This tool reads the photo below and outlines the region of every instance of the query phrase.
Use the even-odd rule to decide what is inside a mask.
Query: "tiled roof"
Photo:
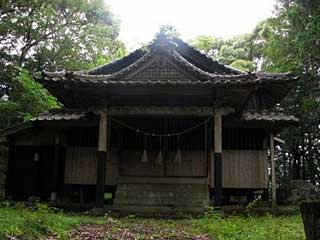
[[[40,121],[63,120],[76,120],[83,119],[89,116],[90,114],[91,113],[85,111],[79,110],[57,109],[56,109],[43,114],[42,114],[37,117],[32,119],[32,121]],[[295,117],[292,115],[287,115],[282,112],[276,112],[263,111],[259,112],[246,112],[242,113],[240,118],[241,120],[250,121],[285,121],[298,122],[299,120]]]
[[[118,71],[127,67],[137,61],[145,55],[149,51],[155,48],[159,45],[164,45],[168,49],[172,49],[195,66],[205,71],[210,73],[221,74],[239,74],[243,72],[224,65],[208,57],[190,45],[178,38],[174,37],[169,38],[164,36],[159,36],[146,47],[148,48],[141,48],[129,54],[128,55],[113,62],[88,71],[88,74],[93,75],[103,75],[112,74]]]
[[[292,122],[298,122],[299,120],[295,117],[292,115],[285,115],[284,113],[280,112],[275,112],[264,111],[260,112],[246,112],[242,113],[241,118],[242,120],[251,121],[270,121],[277,122],[281,121]]]
[[[32,122],[43,121],[50,121],[73,120],[77,120],[84,119],[90,116],[91,112],[73,109],[67,109],[55,109],[48,112],[42,114],[28,122],[26,122],[17,126],[2,130],[0,130],[0,136],[6,136],[24,130],[24,129],[32,127]],[[286,115],[281,112],[273,112],[264,111],[260,112],[245,112],[240,115],[240,120],[249,121],[258,121],[286,123],[291,123],[289,124],[297,123],[299,120],[295,117],[291,115]]]
[[[202,85],[249,84],[251,83],[274,82],[285,81],[294,79],[294,77],[287,73],[278,74],[256,73],[243,72],[231,68],[215,61],[201,53],[178,38],[157,40],[146,49],[142,48],[114,62],[97,68],[87,72],[43,72],[43,77],[39,80],[45,84],[50,84],[54,82],[60,82],[77,84],[110,85],[127,85],[134,86],[145,85],[149,86],[164,85],[189,85],[193,86]],[[161,58],[161,56],[180,69],[184,70],[191,78],[173,79],[169,78],[164,80],[160,80],[156,76],[148,78],[142,80],[138,79],[130,79],[130,76],[140,69],[144,68],[153,60]]]
[[[164,96],[161,92],[167,90],[173,98],[175,94],[182,96],[175,98],[176,104],[187,104],[183,98],[184,92],[190,94],[190,102],[196,100],[198,104],[207,105],[227,103],[238,111],[242,110],[246,100],[253,91],[262,87],[268,94],[266,97],[270,98],[270,108],[281,101],[293,85],[296,78],[288,73],[274,74],[245,72],[236,70],[215,61],[190,46],[179,39],[173,38],[159,38],[147,47],[142,48],[116,61],[89,71],[83,71],[73,72],[69,71],[57,72],[43,72],[42,77],[37,80],[67,108],[88,108],[102,104],[116,104],[120,101],[130,104],[133,99],[140,101],[140,99],[154,97],[155,101],[164,103]],[[140,92],[141,96],[138,97],[132,93]],[[201,94],[201,98],[195,98]]]
[[[77,120],[82,119],[88,116],[89,114],[88,112],[77,110],[58,109],[56,109],[42,114],[32,119],[32,121],[42,121],[61,120]]]
[[[149,79],[151,80],[119,80],[115,79],[116,75],[86,75],[81,73],[71,72],[65,72],[47,73],[47,72],[43,74],[43,79],[39,81],[50,82],[60,82],[62,81],[66,83],[80,84],[101,85],[119,86],[123,85],[132,86],[147,85],[145,86],[168,85],[179,86],[188,85],[193,86],[202,85],[206,86],[217,85],[223,85],[227,84],[229,85],[264,83],[262,82],[275,83],[281,81],[288,81],[292,79],[289,74],[252,74],[226,75],[213,75],[203,74],[203,77],[208,78],[204,80],[170,80],[162,81]]]

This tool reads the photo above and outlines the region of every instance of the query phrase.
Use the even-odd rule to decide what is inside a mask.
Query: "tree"
[[[247,71],[251,72],[255,70],[255,66],[253,62],[253,61],[246,60],[240,59],[234,61],[229,65],[232,67],[239,70],[243,71]]]
[[[116,40],[119,30],[119,23],[108,9],[104,5],[102,0],[87,1],[85,0],[57,0],[45,1],[41,0],[22,1],[9,1],[2,2],[0,13],[0,36],[1,52],[5,53],[11,56],[11,60],[19,67],[25,67],[30,70],[57,69],[64,69],[77,70],[94,66],[100,58],[105,57],[107,62],[114,57],[118,57],[123,49],[123,44]]]
[[[320,64],[320,6],[318,0],[277,0],[274,16],[259,23],[252,33],[226,40],[202,35],[191,42],[205,54],[223,63],[239,69],[248,71],[257,70],[268,72],[291,72],[299,78],[294,87],[285,100],[277,107],[282,109],[290,115],[294,115],[300,119],[300,124],[281,133],[286,142],[284,146],[278,147],[277,154],[277,174],[281,181],[292,178],[303,179],[320,184],[320,90],[319,86]]]
[[[178,31],[175,26],[169,25],[162,25],[161,27],[160,25],[159,32],[155,35],[158,36],[175,37],[179,37],[180,35]]]
[[[3,116],[3,110],[0,117],[6,118],[6,125],[2,122],[0,128],[9,126],[45,110],[58,104],[52,102],[52,97],[42,96],[46,91],[42,89],[40,85],[33,85],[30,73],[45,70],[53,71],[68,70],[86,70],[105,63],[125,54],[124,44],[117,40],[119,29],[119,22],[109,10],[102,0],[52,0],[46,1],[42,0],[18,1],[0,1],[0,54],[1,58],[0,97],[5,96],[0,103],[1,109],[9,112],[10,108],[14,114]],[[27,95],[30,97],[29,102],[30,107],[24,108],[20,97]],[[40,103],[36,96],[32,96],[34,92],[47,103]],[[14,109],[19,109],[20,113]]]
[[[54,97],[47,93],[47,92],[39,83],[35,82],[29,74],[27,70],[23,69],[15,76],[16,85],[16,89],[12,93],[9,98],[4,100],[0,100],[0,111],[1,115],[0,122],[0,126],[10,126],[16,124],[25,120],[30,120],[33,116],[51,108],[55,108],[59,107],[59,105]]]
[[[319,87],[320,59],[320,7],[317,0],[311,0],[307,1],[299,0],[279,0],[276,9],[276,16],[265,21],[258,25],[253,34],[252,40],[255,44],[255,54],[260,60],[261,66],[263,71],[280,72],[290,71],[300,77],[290,94],[282,104],[282,106],[289,114],[293,114],[300,119],[300,126],[291,128],[282,135],[286,140],[286,145],[279,149],[280,153],[278,156],[278,176],[282,179],[292,178],[309,180],[314,183],[320,183],[320,133],[319,128],[320,118]]]
[[[254,60],[251,54],[250,35],[244,34],[230,39],[226,39],[218,38],[210,36],[200,36],[192,40],[191,39],[191,44],[198,48],[201,52],[214,59],[224,64],[229,65],[243,71],[254,71],[256,67]]]

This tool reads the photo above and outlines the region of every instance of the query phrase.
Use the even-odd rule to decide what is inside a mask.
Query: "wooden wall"
[[[136,176],[161,177],[165,176],[172,177],[202,177],[207,175],[207,169],[205,157],[202,151],[186,152],[182,151],[182,160],[181,164],[175,163],[174,160],[175,153],[171,151],[168,155],[164,156],[164,160],[168,163],[160,165],[155,162],[157,152],[148,152],[149,161],[146,163],[141,162],[142,151],[133,150],[124,150],[121,155],[121,161],[119,151],[115,149],[111,149],[110,156],[107,162],[106,171],[106,185],[116,185],[119,176]],[[267,150],[223,150],[223,188],[267,188],[268,178],[267,172],[268,166]],[[66,152],[65,175],[64,180],[65,184],[96,184],[96,170],[97,152],[96,148],[90,147],[68,147]]]
[[[267,188],[268,178],[268,158],[266,150],[224,150],[223,153],[222,168],[223,166],[223,188]]]
[[[30,130],[25,132],[25,133],[17,135],[12,138],[10,138],[10,144],[14,145],[27,146],[49,146],[54,144],[55,137],[55,133],[51,131],[45,130],[36,129],[32,129]]]
[[[176,152],[168,152],[166,155],[163,151],[163,164],[157,164],[156,159],[158,152],[152,151],[148,151],[148,157],[149,161],[145,163],[141,161],[142,154],[142,150],[123,150],[120,163],[120,176],[155,176],[159,177],[164,176],[192,177],[202,177],[207,175],[206,157],[203,151],[181,151],[181,159],[182,159],[180,164],[174,161]]]
[[[175,150],[178,146],[176,138],[163,139],[163,143],[169,152],[163,151],[164,164],[158,166],[155,162],[157,151],[159,147],[158,138],[149,138],[147,143],[149,162],[145,163],[141,163],[141,159],[144,142],[144,138],[134,132],[122,133],[123,139],[118,139],[120,135],[114,130],[111,137],[111,149],[110,156],[106,165],[106,185],[116,185],[119,176],[140,176],[161,177],[165,176],[192,177],[202,177],[207,176],[207,162],[204,149],[204,144],[203,131],[194,132],[190,133],[190,137],[186,135],[180,139],[180,143],[182,158],[182,163],[178,164],[174,162]],[[268,165],[267,151],[262,149],[263,129],[241,132],[241,129],[224,129],[223,134],[225,141],[223,145],[223,188],[267,188],[268,177],[267,173]],[[66,184],[96,184],[97,138],[97,132],[95,128],[85,131],[80,131],[76,129],[63,132],[68,137],[66,138],[62,135],[62,144],[66,147],[66,152],[64,182]],[[13,138],[11,144],[15,145],[30,146],[52,146],[54,143],[54,132],[47,130],[34,129]],[[246,135],[248,139],[241,139],[237,136],[243,136]],[[74,139],[83,139],[80,142],[74,141]],[[82,133],[80,137],[75,133]],[[119,151],[121,145],[123,150]],[[88,138],[88,133],[92,134]],[[129,148],[133,146],[136,148]]]
[[[83,184],[92,185],[96,184],[96,176],[97,154],[97,147],[68,147],[66,150],[65,171],[64,178],[64,184]],[[115,149],[111,149],[106,165],[106,174],[105,185],[116,185],[117,179],[119,175],[119,164],[118,151]]]

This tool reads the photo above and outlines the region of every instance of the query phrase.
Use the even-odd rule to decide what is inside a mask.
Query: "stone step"
[[[122,177],[118,179],[118,183],[121,184],[172,184],[191,184],[208,185],[207,178],[208,177],[195,177],[197,178],[191,177]]]
[[[119,184],[118,186],[118,190],[130,190],[135,191],[133,190],[139,191],[137,190],[153,191],[157,190],[158,191],[169,191],[167,190],[174,191],[179,191],[183,192],[187,191],[194,192],[208,191],[208,187],[205,185],[191,185],[187,184],[185,185],[181,184],[177,185],[171,184],[172,185],[166,184]]]
[[[196,200],[198,201],[193,200],[183,201],[179,201],[176,199],[146,199],[142,201],[138,199],[114,199],[114,204],[119,205],[131,205],[150,206],[198,206],[208,206],[209,202],[209,200]]]
[[[206,209],[206,207],[185,207],[177,206],[179,207],[165,206],[152,206],[130,205],[113,205],[110,209],[114,212],[119,212],[121,216],[126,216],[130,214],[134,214],[138,216],[185,216],[185,214],[189,214],[196,215],[202,214]]]
[[[137,192],[117,191],[115,195],[116,198],[133,198],[137,199],[152,198],[173,198],[192,199],[205,199],[209,198],[208,194],[204,193],[196,193],[198,194],[191,193],[187,193],[167,192],[157,192],[145,191]]]
[[[199,204],[203,205],[202,204],[207,202],[210,200],[204,199],[185,199],[185,200],[174,198],[148,198],[142,199],[124,198],[115,198],[114,201],[114,203],[119,203],[123,204],[132,203],[143,205],[141,204],[158,205],[164,204],[169,205],[177,205],[182,204],[186,205],[190,204],[194,205]]]
[[[114,205],[119,208],[124,207],[130,207],[137,206],[154,209],[162,207],[167,210],[180,208],[186,210],[190,208],[199,209],[205,209],[209,204],[209,199],[208,188],[206,182],[200,184],[202,180],[197,182],[196,184],[192,183],[193,179],[174,179],[180,183],[170,183],[171,179],[170,180],[159,178],[146,179],[142,178],[129,178],[119,182],[117,190],[115,194]],[[135,180],[132,182],[125,182],[128,180]]]

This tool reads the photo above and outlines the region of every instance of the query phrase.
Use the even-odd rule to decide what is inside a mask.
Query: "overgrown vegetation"
[[[275,217],[270,215],[258,217],[248,214],[240,216],[231,216],[224,218],[218,215],[209,212],[202,217],[198,218],[172,219],[174,220],[166,219],[139,218],[134,216],[130,216],[125,218],[99,217],[92,217],[81,214],[65,214],[58,210],[49,208],[44,205],[39,204],[34,208],[28,208],[20,204],[14,206],[4,205],[0,209],[0,239],[6,239],[10,237],[15,237],[19,239],[37,239],[50,236],[53,239],[143,239],[174,239],[198,239],[205,240],[209,239],[222,240],[226,239],[249,240],[277,239],[292,240],[296,239],[298,240],[305,239],[302,222],[300,215]]]
[[[0,239],[6,239],[10,237],[16,237],[19,239],[37,239],[43,236],[58,236],[62,239],[68,239],[70,229],[83,224],[105,224],[105,218],[99,217],[92,217],[83,215],[71,214],[65,214],[55,209],[49,208],[45,205],[39,204],[34,208],[28,208],[21,204],[17,204],[14,206],[5,206],[4,203],[0,209]]]
[[[201,231],[207,233],[216,240],[234,239],[241,240],[250,240],[275,239],[282,240],[305,239],[301,215],[287,216],[274,216],[267,214],[264,216],[255,216],[250,214],[243,216],[231,216],[224,218],[218,215],[208,214],[205,217],[194,220],[195,225],[199,227]]]

